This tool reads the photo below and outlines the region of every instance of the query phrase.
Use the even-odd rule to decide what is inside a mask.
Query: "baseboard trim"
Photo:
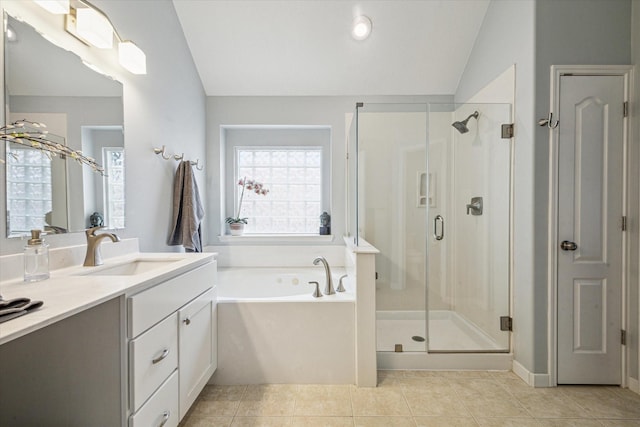
[[[636,379],[629,377],[627,379],[628,389],[636,393],[640,394],[640,381]]]
[[[518,362],[514,360],[513,362],[512,371],[530,386],[538,388],[549,387],[553,387],[550,383],[550,374],[535,374],[526,369],[523,365]]]

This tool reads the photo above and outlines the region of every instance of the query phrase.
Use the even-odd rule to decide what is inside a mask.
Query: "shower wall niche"
[[[357,203],[350,212],[350,222],[355,224],[359,237],[374,245],[380,252],[376,259],[377,351],[385,352],[509,352],[509,332],[501,329],[501,317],[509,317],[511,138],[501,138],[501,125],[511,123],[511,106],[507,104],[365,104],[356,109],[355,124],[350,140],[353,149],[357,149],[357,160],[350,159],[350,185],[357,188]]]

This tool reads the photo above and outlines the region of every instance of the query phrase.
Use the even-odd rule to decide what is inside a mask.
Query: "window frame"
[[[102,148],[102,163],[105,168],[105,175],[102,180],[102,186],[104,213],[104,226],[111,228],[121,229],[125,228],[126,222],[126,215],[125,211],[126,207],[125,176],[125,152],[124,147],[116,146],[106,146]],[[122,159],[122,166],[114,168],[121,170],[122,184],[112,183],[112,173],[114,169],[108,159],[110,152],[117,152],[121,153]],[[122,200],[113,200],[112,196],[114,185],[122,185]],[[118,216],[113,213],[114,210],[113,205],[118,202],[122,202],[122,215]]]
[[[223,205],[220,236],[227,236],[227,228],[223,218],[234,216],[237,205],[237,163],[236,154],[238,148],[271,149],[286,149],[319,147],[321,151],[321,204],[320,213],[325,212],[331,213],[331,126],[235,126],[222,128],[224,143],[224,164],[222,196]],[[245,233],[242,239],[275,236],[296,238],[300,237],[319,236],[319,231],[313,234],[281,233],[266,234],[260,233]]]
[[[52,158],[46,156],[45,152],[34,148],[18,146],[8,147],[9,142],[7,142],[6,183],[7,229],[11,231],[9,237],[29,235],[31,229],[39,229],[44,230],[46,224],[45,219],[46,213],[52,211],[53,201],[53,191],[52,187],[53,173]],[[13,181],[10,169],[19,167],[24,168],[26,173],[26,168],[37,168],[42,172],[40,181],[28,181],[26,175],[23,181]],[[14,202],[19,200],[25,202],[24,213],[16,214],[12,207]],[[23,184],[25,188],[25,194],[21,196],[12,191],[13,184]],[[39,186],[41,190],[40,196],[36,197],[29,192],[29,184]],[[41,210],[30,210],[29,205],[31,201],[41,202],[42,206]],[[30,154],[39,157],[40,162],[32,164],[25,158]],[[14,226],[17,218],[24,218],[24,229],[20,229]],[[19,152],[23,154],[21,158],[10,156],[11,152]],[[45,186],[49,186],[49,190],[45,191]]]

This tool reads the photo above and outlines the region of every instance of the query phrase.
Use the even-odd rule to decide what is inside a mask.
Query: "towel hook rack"
[[[164,145],[160,148],[154,148],[153,150],[156,155],[160,154],[163,159],[167,160],[171,158],[171,156],[165,156],[165,145]]]
[[[541,126],[547,126],[549,129],[553,129],[557,128],[559,124],[559,120],[555,120],[555,123],[553,120],[553,114],[551,111],[548,116],[548,118],[542,118],[538,120],[538,125]]]
[[[160,154],[164,160],[168,160],[172,158],[177,161],[184,160],[184,153],[179,154],[175,154],[172,156],[166,154],[166,148],[164,144],[161,148],[156,148],[158,147],[153,148],[154,154]],[[202,171],[204,168],[204,164],[200,164],[200,158],[195,161],[190,160],[189,163],[197,169],[197,170]]]
[[[196,169],[200,171],[203,170],[204,166],[205,165],[200,165],[200,159],[196,159],[198,160],[194,162],[192,161],[191,160],[191,164],[195,166]]]

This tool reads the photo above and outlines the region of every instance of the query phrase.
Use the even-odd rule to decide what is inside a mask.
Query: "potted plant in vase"
[[[268,195],[269,190],[265,188],[263,184],[251,179],[248,180],[244,177],[238,181],[238,185],[242,187],[241,195],[239,201],[237,213],[235,217],[227,217],[225,221],[229,226],[231,236],[239,236],[243,234],[244,228],[248,221],[247,217],[242,218],[240,217],[245,190],[253,191],[259,195]]]

